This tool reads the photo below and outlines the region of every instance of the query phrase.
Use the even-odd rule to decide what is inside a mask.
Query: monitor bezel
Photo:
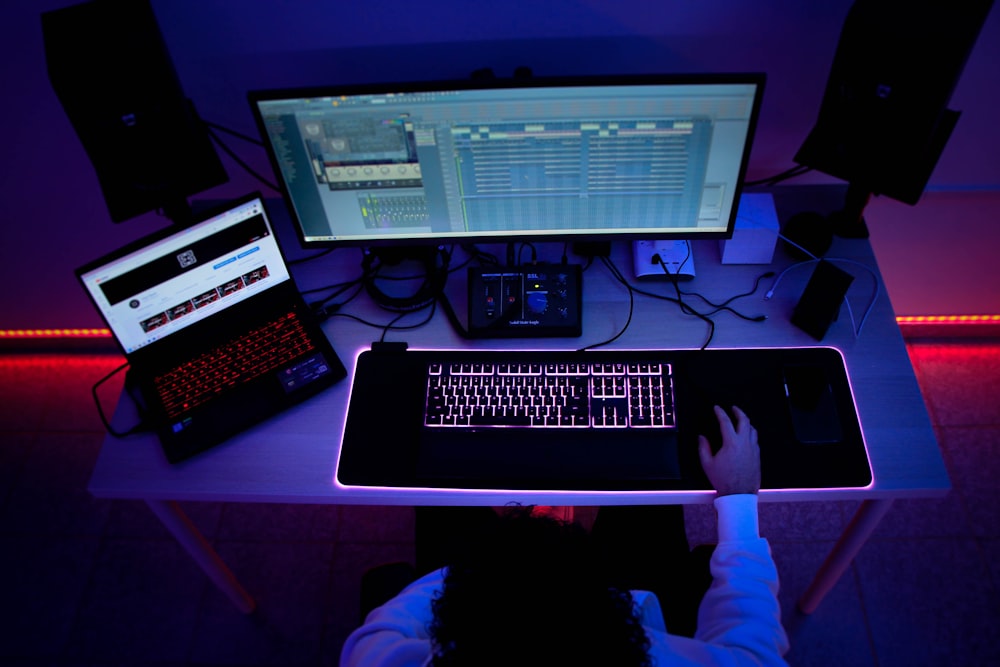
[[[735,225],[739,202],[759,119],[766,76],[758,71],[732,73],[576,75],[578,76],[448,79],[278,88],[251,90],[247,96],[257,129],[300,244],[305,249],[352,247],[371,248],[455,246],[463,244],[520,242],[541,243],[547,242],[602,243],[617,241],[677,239],[682,240],[731,239]],[[306,236],[274,150],[258,102],[311,98],[397,93],[414,93],[453,90],[473,90],[589,86],[660,86],[723,85],[754,85],[756,90],[752,105],[728,222],[725,231],[680,231],[670,229],[614,232],[590,232],[571,234],[563,231],[527,234],[512,232],[508,235],[476,234],[368,239],[352,238],[332,239],[314,239]]]

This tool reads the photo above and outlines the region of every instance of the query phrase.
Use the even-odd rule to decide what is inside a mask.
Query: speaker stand
[[[871,192],[867,187],[854,183],[849,183],[843,209],[829,214],[829,220],[833,234],[842,238],[859,239],[869,239],[869,231],[863,213],[872,196]]]

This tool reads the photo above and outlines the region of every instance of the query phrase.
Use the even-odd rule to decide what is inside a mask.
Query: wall
[[[463,77],[484,66],[506,76],[517,66],[528,65],[539,75],[675,71],[765,71],[769,78],[748,178],[764,177],[792,166],[792,157],[813,123],[849,1],[810,3],[788,0],[707,0],[703,2],[631,0],[499,0],[494,2],[373,0],[362,2],[307,0],[240,2],[232,0],[152,0],[184,88],[205,119],[247,133],[255,133],[245,96],[248,89],[340,82]],[[117,226],[109,221],[93,170],[47,80],[38,13],[73,3],[50,0],[12,0],[0,6],[0,84],[5,100],[0,109],[5,139],[0,155],[0,246],[6,251],[0,274],[0,328],[94,326],[100,322],[71,273],[74,267],[166,224],[153,213]],[[1000,59],[1000,16],[994,10],[971,58],[951,105],[964,113],[931,181],[938,211],[971,211],[950,216],[944,235],[938,214],[914,215],[925,203],[914,208],[878,201],[878,213],[894,222],[879,229],[871,218],[877,253],[887,248],[889,288],[898,312],[1000,312],[999,289],[976,291],[975,266],[950,279],[974,283],[960,286],[964,301],[927,299],[927,290],[909,289],[909,271],[927,250],[927,245],[907,245],[917,237],[941,244],[952,238],[978,246],[1000,188],[1000,133],[994,118],[1000,92],[994,66]],[[260,186],[225,157],[231,182],[205,193],[205,197],[226,198]],[[232,145],[254,168],[271,175],[262,149],[236,140]],[[831,183],[835,180],[812,174],[796,183]],[[963,248],[951,244],[948,257],[965,258]],[[29,269],[38,279],[23,280]]]

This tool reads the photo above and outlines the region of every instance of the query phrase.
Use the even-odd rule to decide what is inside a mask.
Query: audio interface
[[[480,338],[523,337],[579,337],[582,333],[582,272],[579,264],[534,264],[522,267],[471,267],[468,272],[469,302],[468,306],[469,332],[471,336]]]

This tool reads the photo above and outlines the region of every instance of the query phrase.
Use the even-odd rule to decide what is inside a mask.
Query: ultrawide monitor
[[[522,241],[595,241],[672,238],[730,237],[761,100],[764,75],[741,75],[491,79],[250,92],[250,102],[304,246],[375,246]]]

